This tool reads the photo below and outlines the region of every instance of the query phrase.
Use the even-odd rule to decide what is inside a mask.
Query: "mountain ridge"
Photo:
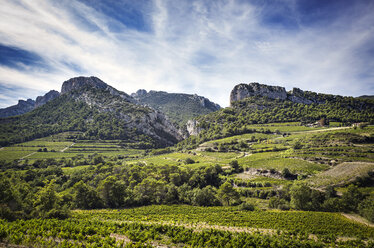
[[[196,94],[174,93],[170,93],[163,91],[156,91],[152,90],[148,92],[143,89],[139,89],[136,93],[132,93],[131,96],[136,99],[139,103],[144,105],[160,111],[164,113],[175,123],[180,127],[184,127],[188,120],[190,120],[198,116],[210,113],[222,109],[219,105],[211,101],[207,98]]]
[[[30,99],[24,100],[20,100],[19,99],[18,104],[14,105],[1,109],[0,110],[0,118],[10,117],[12,116],[21,115],[33,110],[34,109],[43,105],[49,101],[52,100],[60,95],[59,91],[52,90],[43,95],[44,96],[39,96],[34,100]]]
[[[148,107],[138,105],[134,99],[125,93],[117,90],[95,77],[77,77],[65,81],[62,85],[62,94],[39,107],[23,115],[0,119],[0,125],[1,129],[0,138],[2,144],[10,144],[65,131],[78,131],[82,132],[81,138],[88,139],[120,139],[132,146],[132,143],[141,143],[140,147],[168,146],[174,144],[183,139],[183,135],[168,119],[164,114]]]

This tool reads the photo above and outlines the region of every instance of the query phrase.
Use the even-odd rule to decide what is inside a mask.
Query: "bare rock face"
[[[284,87],[276,86],[270,86],[262,84],[256,83],[251,83],[249,84],[240,84],[235,86],[230,95],[230,103],[244,99],[248,97],[255,96],[261,96],[265,97],[265,96],[272,99],[276,99],[285,100],[287,97],[287,93]]]
[[[49,101],[52,100],[60,95],[60,93],[58,91],[52,90],[50,91],[43,96],[38,96],[36,99],[35,103],[35,107],[38,107],[43,105]]]
[[[64,82],[61,89],[61,94],[64,94],[73,90],[77,90],[81,89],[85,87],[90,87],[100,89],[107,89],[109,86],[101,80],[99,78],[91,76],[92,77],[78,77],[72,78]]]
[[[297,103],[308,104],[313,104],[311,103],[315,102],[310,99],[306,98],[304,91],[298,88],[293,88],[293,90],[289,91],[289,94],[288,99],[293,102]]]
[[[186,125],[187,131],[189,135],[197,135],[201,132],[201,128],[198,127],[199,122],[195,120],[188,120]]]
[[[309,104],[316,103],[320,104],[325,102],[319,99],[315,93],[307,91],[304,91],[298,88],[294,88],[290,91],[286,92],[285,87],[275,86],[271,86],[263,84],[255,83],[251,83],[249,84],[239,84],[235,86],[230,95],[230,103],[232,104],[233,102],[242,100],[248,97],[257,96],[263,97],[267,97],[272,99],[287,100],[291,101],[295,103]]]
[[[71,91],[76,90],[74,91],[79,91],[85,88],[94,88],[102,90],[106,90],[110,92],[110,94],[115,96],[119,96],[123,99],[129,102],[135,102],[134,99],[127,94],[116,89],[110,86],[98,78],[93,76],[89,77],[85,77],[81,76],[82,77],[78,77],[72,78],[64,82],[61,89],[61,94],[65,94]]]

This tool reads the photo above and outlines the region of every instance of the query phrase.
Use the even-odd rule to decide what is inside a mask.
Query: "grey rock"
[[[58,91],[52,90],[50,91],[43,96],[38,96],[36,99],[35,104],[35,108],[43,105],[49,101],[52,100],[60,95],[60,93]]]
[[[187,131],[189,135],[198,135],[201,131],[202,129],[198,127],[199,122],[196,120],[188,120],[186,125]]]
[[[235,101],[239,101],[248,97],[255,96],[260,96],[267,97],[272,99],[276,99],[285,100],[287,97],[287,93],[284,87],[276,86],[272,86],[261,84],[254,82],[255,83],[245,84],[239,84],[235,86],[230,95],[230,103],[234,102]]]
[[[135,102],[135,101],[132,97],[127,94],[123,92],[119,91],[111,86],[110,86],[98,78],[93,76],[89,77],[85,77],[82,76],[78,77],[72,78],[64,82],[61,89],[61,94],[65,94],[74,90],[75,91],[81,91],[86,88],[94,88],[108,91],[111,95],[118,96],[129,102]]]
[[[320,104],[325,102],[320,100],[314,92],[304,91],[298,88],[294,88],[287,93],[284,87],[276,86],[272,86],[263,84],[255,83],[251,83],[249,84],[239,84],[235,86],[230,95],[230,103],[232,104],[233,102],[242,100],[248,97],[254,96],[267,97],[272,99],[287,100],[297,103],[308,104],[316,103]]]

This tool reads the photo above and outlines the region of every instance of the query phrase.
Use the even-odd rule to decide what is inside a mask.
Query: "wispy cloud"
[[[227,107],[230,90],[238,83],[255,81],[314,91],[348,95],[374,94],[374,51],[374,17],[371,13],[374,7],[370,1],[345,3],[353,6],[338,6],[327,16],[316,16],[314,23],[312,12],[309,17],[294,1],[284,1],[279,11],[274,11],[269,2],[259,4],[243,1],[178,1],[156,0],[150,2],[118,1],[118,5],[109,6],[107,1],[67,1],[37,0],[33,1],[19,0],[0,0],[0,39],[3,47],[17,48],[38,56],[44,62],[31,66],[23,63],[21,54],[16,67],[6,63],[0,64],[0,85],[33,90],[32,97],[52,89],[59,89],[63,81],[78,75],[95,75],[120,90],[130,93],[140,88],[178,92],[195,93],[206,96],[222,105]],[[8,91],[0,93],[0,107],[16,103],[18,95]],[[24,97],[29,97],[30,91],[26,92]],[[334,8],[325,8],[326,12]]]

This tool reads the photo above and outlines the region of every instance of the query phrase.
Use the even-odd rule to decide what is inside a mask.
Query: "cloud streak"
[[[311,22],[310,15],[306,25],[303,14],[293,0],[284,2],[284,12],[274,14],[270,3],[258,5],[244,1],[171,1],[155,0],[149,3],[137,5],[134,16],[128,10],[127,15],[142,19],[134,20],[128,17],[120,21],[121,13],[126,11],[119,9],[113,18],[101,8],[91,6],[101,6],[106,1],[97,4],[77,1],[52,1],[0,0],[1,8],[0,38],[2,46],[15,47],[39,56],[44,62],[36,66],[22,65],[22,59],[17,67],[4,63],[0,65],[0,85],[25,90],[24,98],[35,97],[51,89],[59,90],[63,81],[78,75],[94,75],[120,90],[130,93],[140,88],[177,92],[196,93],[207,97],[223,106],[227,106],[230,90],[238,83],[255,81],[284,86],[288,89],[294,87],[321,92],[346,95],[374,94],[374,45],[374,18],[371,14],[374,6],[371,2],[359,2],[353,6],[340,6],[336,13],[330,13],[333,18],[324,21],[323,25]],[[0,93],[0,108],[17,102],[20,90],[8,91]],[[126,10],[130,5],[129,1],[124,3]]]

